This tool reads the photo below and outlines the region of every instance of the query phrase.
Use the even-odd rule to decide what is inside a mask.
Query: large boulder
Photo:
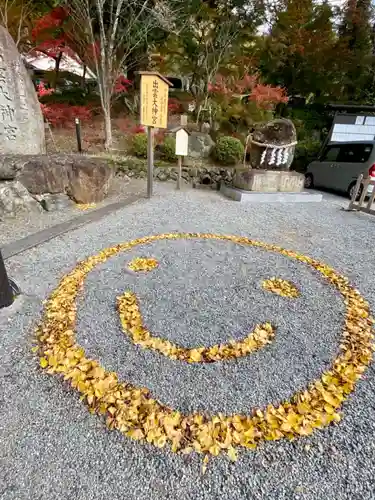
[[[6,29],[0,25],[0,154],[39,154],[45,152],[45,140],[44,123],[39,102],[33,84],[12,38]]]
[[[41,205],[34,199],[23,185],[18,181],[8,181],[0,183],[0,220],[2,215],[11,216],[15,216],[21,212],[33,212],[36,214],[43,212]]]
[[[67,170],[69,182],[68,184],[67,191],[70,197],[80,203],[94,203],[102,201],[107,194],[109,190],[113,174],[113,168],[109,167],[108,164],[103,161],[99,161],[96,159],[86,159],[86,162],[73,162],[71,168]]]
[[[23,184],[28,191],[34,195],[66,193],[78,203],[94,203],[102,201],[108,193],[113,175],[113,170],[104,159],[82,155],[73,155],[57,154],[55,155],[40,155],[18,156],[10,155],[0,156],[0,180],[17,180]]]
[[[271,170],[288,170],[292,164],[295,148],[297,141],[296,130],[292,121],[285,119],[276,119],[257,126],[251,135],[250,150],[250,163],[252,168]]]
[[[20,158],[15,164],[14,160],[11,160],[18,171],[16,178],[27,188],[30,193],[35,194],[51,193],[52,194],[65,192],[66,188],[69,184],[68,172],[71,168],[73,161],[66,156],[55,155],[51,156],[44,155],[40,156],[30,156],[24,159]],[[0,168],[0,176],[1,174],[1,166]]]
[[[208,133],[198,132],[192,132],[189,138],[189,156],[193,158],[208,158],[210,155],[215,145],[215,143],[212,139]]]

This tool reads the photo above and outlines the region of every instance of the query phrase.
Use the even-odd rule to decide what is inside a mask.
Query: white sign
[[[189,136],[187,131],[182,128],[176,132],[176,143],[175,154],[178,156],[187,156],[188,154],[188,138]]]
[[[364,122],[365,117],[357,117],[357,122],[362,121],[358,119],[363,119],[363,124],[355,123],[357,124],[335,124],[333,130],[331,140],[333,142],[342,142],[365,141],[373,141],[375,138],[375,123],[372,123],[372,120],[367,119],[373,117],[366,117],[366,121]]]

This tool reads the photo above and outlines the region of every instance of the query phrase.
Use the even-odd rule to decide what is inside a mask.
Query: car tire
[[[351,200],[353,195],[356,184],[356,182],[354,182],[349,185],[347,192],[349,199]],[[355,201],[358,201],[362,193],[363,187],[363,185],[361,185],[356,199]]]
[[[305,176],[304,187],[307,189],[312,189],[314,186],[313,178],[312,174],[306,174]]]

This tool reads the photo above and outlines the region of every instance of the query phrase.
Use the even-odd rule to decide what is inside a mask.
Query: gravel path
[[[170,232],[205,232],[244,235],[286,247],[322,260],[347,276],[375,308],[372,237],[375,219],[365,215],[340,211],[341,199],[329,196],[320,204],[282,205],[243,205],[223,199],[217,193],[191,190],[176,194],[169,185],[157,185],[158,194],[150,201],[142,200],[95,223],[65,235],[7,261],[8,270],[26,293],[14,313],[0,314],[1,381],[0,428],[0,498],[5,500],[44,499],[146,499],[150,500],[179,499],[322,499],[375,499],[375,372],[372,366],[344,407],[344,418],[340,424],[293,442],[282,441],[263,444],[255,451],[240,451],[238,462],[232,464],[224,456],[211,460],[205,475],[201,476],[201,457],[196,455],[180,456],[126,439],[117,432],[109,432],[98,417],[90,415],[77,396],[57,378],[41,373],[30,351],[31,327],[41,309],[41,302],[58,282],[59,278],[83,258],[113,244],[146,235]],[[147,386],[159,400],[184,411],[201,410],[213,413],[248,412],[252,407],[282,401],[315,378],[328,366],[337,350],[343,318],[343,301],[318,275],[302,264],[275,254],[226,242],[196,241],[155,242],[116,256],[97,268],[89,275],[78,303],[77,338],[87,351],[109,369],[117,371],[122,379]],[[114,306],[117,295],[128,289],[137,293],[145,321],[152,332],[187,347],[199,344],[208,345],[242,337],[254,324],[269,320],[278,327],[273,344],[240,360],[201,365],[187,365],[133,345],[122,332]],[[262,289],[261,281],[273,276],[290,280],[301,290],[301,296],[296,299],[278,297]],[[135,256],[157,257],[160,266],[149,273],[135,276],[126,271],[127,262]]]
[[[0,242],[2,246],[37,232],[55,225],[78,217],[82,214],[119,201],[125,199],[131,195],[145,193],[146,187],[145,181],[141,179],[133,179],[129,182],[125,182],[119,177],[114,184],[108,196],[102,202],[95,205],[95,206],[84,211],[76,206],[53,212],[49,212],[45,211],[35,217],[35,214],[23,213],[13,218],[8,217],[3,220],[0,219],[0,230],[1,238]]]

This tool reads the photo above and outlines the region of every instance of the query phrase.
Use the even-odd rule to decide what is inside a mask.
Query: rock
[[[210,123],[206,122],[204,122],[203,124],[202,122],[201,128],[201,132],[205,133],[209,133],[211,129]]]
[[[157,178],[159,181],[163,181],[163,182],[168,180],[169,177],[167,173],[162,171],[160,171],[157,177]]]
[[[304,188],[304,175],[293,171],[261,170],[263,169],[254,169],[250,170],[237,170],[233,182],[234,187],[243,190],[248,191],[265,192],[269,193],[274,192],[302,192]]]
[[[252,168],[260,168],[268,170],[289,170],[293,160],[295,147],[297,139],[295,126],[291,120],[283,119],[276,119],[261,125],[257,126],[252,135],[250,146],[250,163]]]
[[[8,181],[0,183],[0,218],[5,215],[14,216],[21,212],[30,212],[41,213],[43,210],[40,204],[34,199],[23,185],[18,181]]]
[[[210,155],[215,145],[215,143],[212,139],[208,133],[196,132],[192,132],[189,138],[189,156],[195,158],[208,158]]]
[[[113,175],[113,170],[105,162],[101,161],[98,162],[97,159],[91,159],[87,158],[83,161],[75,161],[72,166],[68,171],[69,184],[66,192],[78,203],[86,204],[91,203],[96,203],[102,201],[108,193]]]
[[[40,105],[33,84],[12,38],[6,29],[0,25],[0,154],[39,154],[45,152],[45,140],[44,123]]]
[[[196,163],[196,159],[192,158],[188,156],[184,156],[186,157],[183,157],[183,166],[188,167],[194,167]]]
[[[0,157],[0,181],[5,180],[12,180],[16,178],[18,173],[22,169],[27,158],[27,156],[20,157],[11,155],[13,156],[5,157],[4,156]]]
[[[52,194],[65,192],[66,187],[69,183],[68,175],[68,171],[71,167],[71,163],[66,156],[52,155],[41,155],[39,156],[30,156],[23,160],[22,159],[15,165],[19,166],[22,162],[22,166],[18,171],[16,178],[33,194],[39,194],[50,193]]]
[[[54,155],[30,155],[26,156],[14,155],[0,156],[0,175],[13,176],[14,179],[19,181],[34,195],[66,193],[78,203],[95,203],[103,200],[107,194],[115,171],[104,159],[82,155],[72,155],[56,154]]]
[[[50,212],[59,210],[63,210],[68,208],[72,208],[74,205],[74,203],[66,194],[60,193],[56,194],[49,194],[39,195],[39,200],[42,206],[45,210]]]

